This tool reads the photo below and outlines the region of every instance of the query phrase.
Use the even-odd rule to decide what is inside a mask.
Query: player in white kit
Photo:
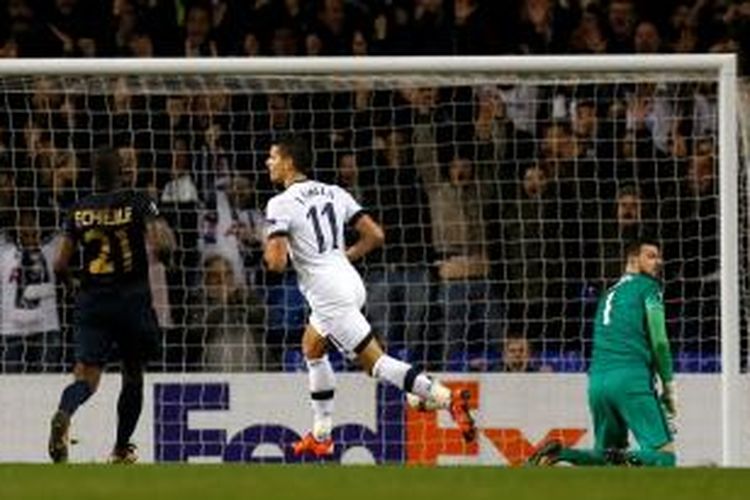
[[[312,431],[293,446],[295,454],[331,455],[334,444],[331,438],[335,376],[326,353],[326,338],[351,359],[356,359],[365,372],[378,379],[392,383],[408,393],[410,403],[424,409],[445,409],[449,411],[467,442],[476,439],[476,429],[468,407],[469,394],[465,391],[453,391],[410,365],[386,354],[373,336],[368,322],[361,311],[367,297],[361,277],[351,264],[384,243],[384,234],[381,228],[343,188],[308,179],[306,173],[310,165],[310,151],[305,141],[295,137],[284,137],[271,147],[266,164],[272,182],[286,189],[268,202],[266,212],[268,226],[264,259],[269,271],[284,272],[290,258],[297,273],[300,288],[312,311],[303,338],[303,350],[308,368],[310,395],[314,418]],[[358,242],[346,249],[344,242],[344,227],[347,223],[353,226],[359,235]]]

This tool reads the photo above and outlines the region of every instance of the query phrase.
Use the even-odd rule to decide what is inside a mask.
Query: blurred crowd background
[[[745,52],[749,38],[750,2],[739,0],[517,0],[54,0],[3,0],[0,4],[0,57],[173,57],[347,55],[452,55],[483,54],[642,53]]]
[[[682,81],[650,75],[642,80],[578,83],[461,82],[429,87],[404,84],[388,90],[360,82],[315,89],[254,84],[239,78],[195,78],[168,84],[135,76],[92,81],[51,77],[4,80],[0,85],[0,370],[7,372],[59,371],[71,366],[71,294],[56,283],[49,264],[61,219],[73,201],[91,191],[90,154],[99,145],[113,145],[121,153],[128,185],[152,195],[177,233],[181,248],[171,269],[152,262],[151,281],[165,345],[153,370],[304,370],[299,346],[306,310],[293,273],[268,274],[261,263],[265,202],[276,192],[265,174],[264,160],[274,139],[289,132],[306,137],[314,151],[316,178],[344,186],[386,227],[386,246],[359,264],[368,289],[367,315],[390,351],[433,370],[582,371],[590,354],[592,319],[600,293],[621,275],[623,245],[638,235],[658,236],[664,244],[667,314],[678,370],[697,372],[718,370],[718,261],[717,107],[715,82],[693,75]],[[212,0],[0,0],[0,57],[179,57],[349,55],[584,54],[738,52],[744,69],[750,2],[719,1],[387,0]],[[335,366],[346,370],[350,365],[339,356]]]

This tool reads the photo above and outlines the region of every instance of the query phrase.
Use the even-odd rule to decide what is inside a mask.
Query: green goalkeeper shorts
[[[656,450],[673,441],[662,405],[653,387],[651,377],[641,370],[622,369],[590,375],[588,392],[589,406],[594,426],[595,448],[601,450],[616,448],[625,450],[628,446],[628,431],[632,432],[641,449],[646,450]]]

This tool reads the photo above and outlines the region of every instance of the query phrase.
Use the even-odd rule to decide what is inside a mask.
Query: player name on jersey
[[[86,227],[95,225],[104,226],[117,226],[130,223],[132,219],[132,207],[128,207],[89,209],[84,209],[76,210],[74,216],[76,224],[80,227]]]
[[[334,191],[328,186],[320,184],[313,184],[315,185],[298,190],[295,194],[294,199],[304,205],[308,199],[315,197],[322,196],[332,200],[335,198]]]

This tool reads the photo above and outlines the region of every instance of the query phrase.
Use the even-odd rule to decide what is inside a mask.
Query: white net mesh
[[[151,279],[165,347],[151,369],[171,371],[297,371],[304,368],[299,347],[306,309],[292,272],[274,276],[260,265],[263,207],[273,192],[263,165],[270,144],[284,132],[305,136],[314,152],[316,178],[344,185],[386,227],[385,249],[368,257],[360,268],[368,288],[368,317],[390,351],[433,370],[466,371],[538,370],[579,371],[585,369],[591,342],[591,320],[600,290],[621,273],[623,243],[637,235],[651,232],[663,238],[667,265],[665,277],[669,327],[681,371],[715,371],[718,367],[718,249],[717,116],[715,76],[698,74],[503,75],[330,77],[53,77],[0,79],[0,208],[2,212],[2,372],[60,371],[71,365],[71,301],[54,282],[48,257],[66,207],[90,190],[90,154],[99,145],[115,145],[124,157],[129,183],[153,196],[178,234],[180,249],[173,269],[153,263]]]

